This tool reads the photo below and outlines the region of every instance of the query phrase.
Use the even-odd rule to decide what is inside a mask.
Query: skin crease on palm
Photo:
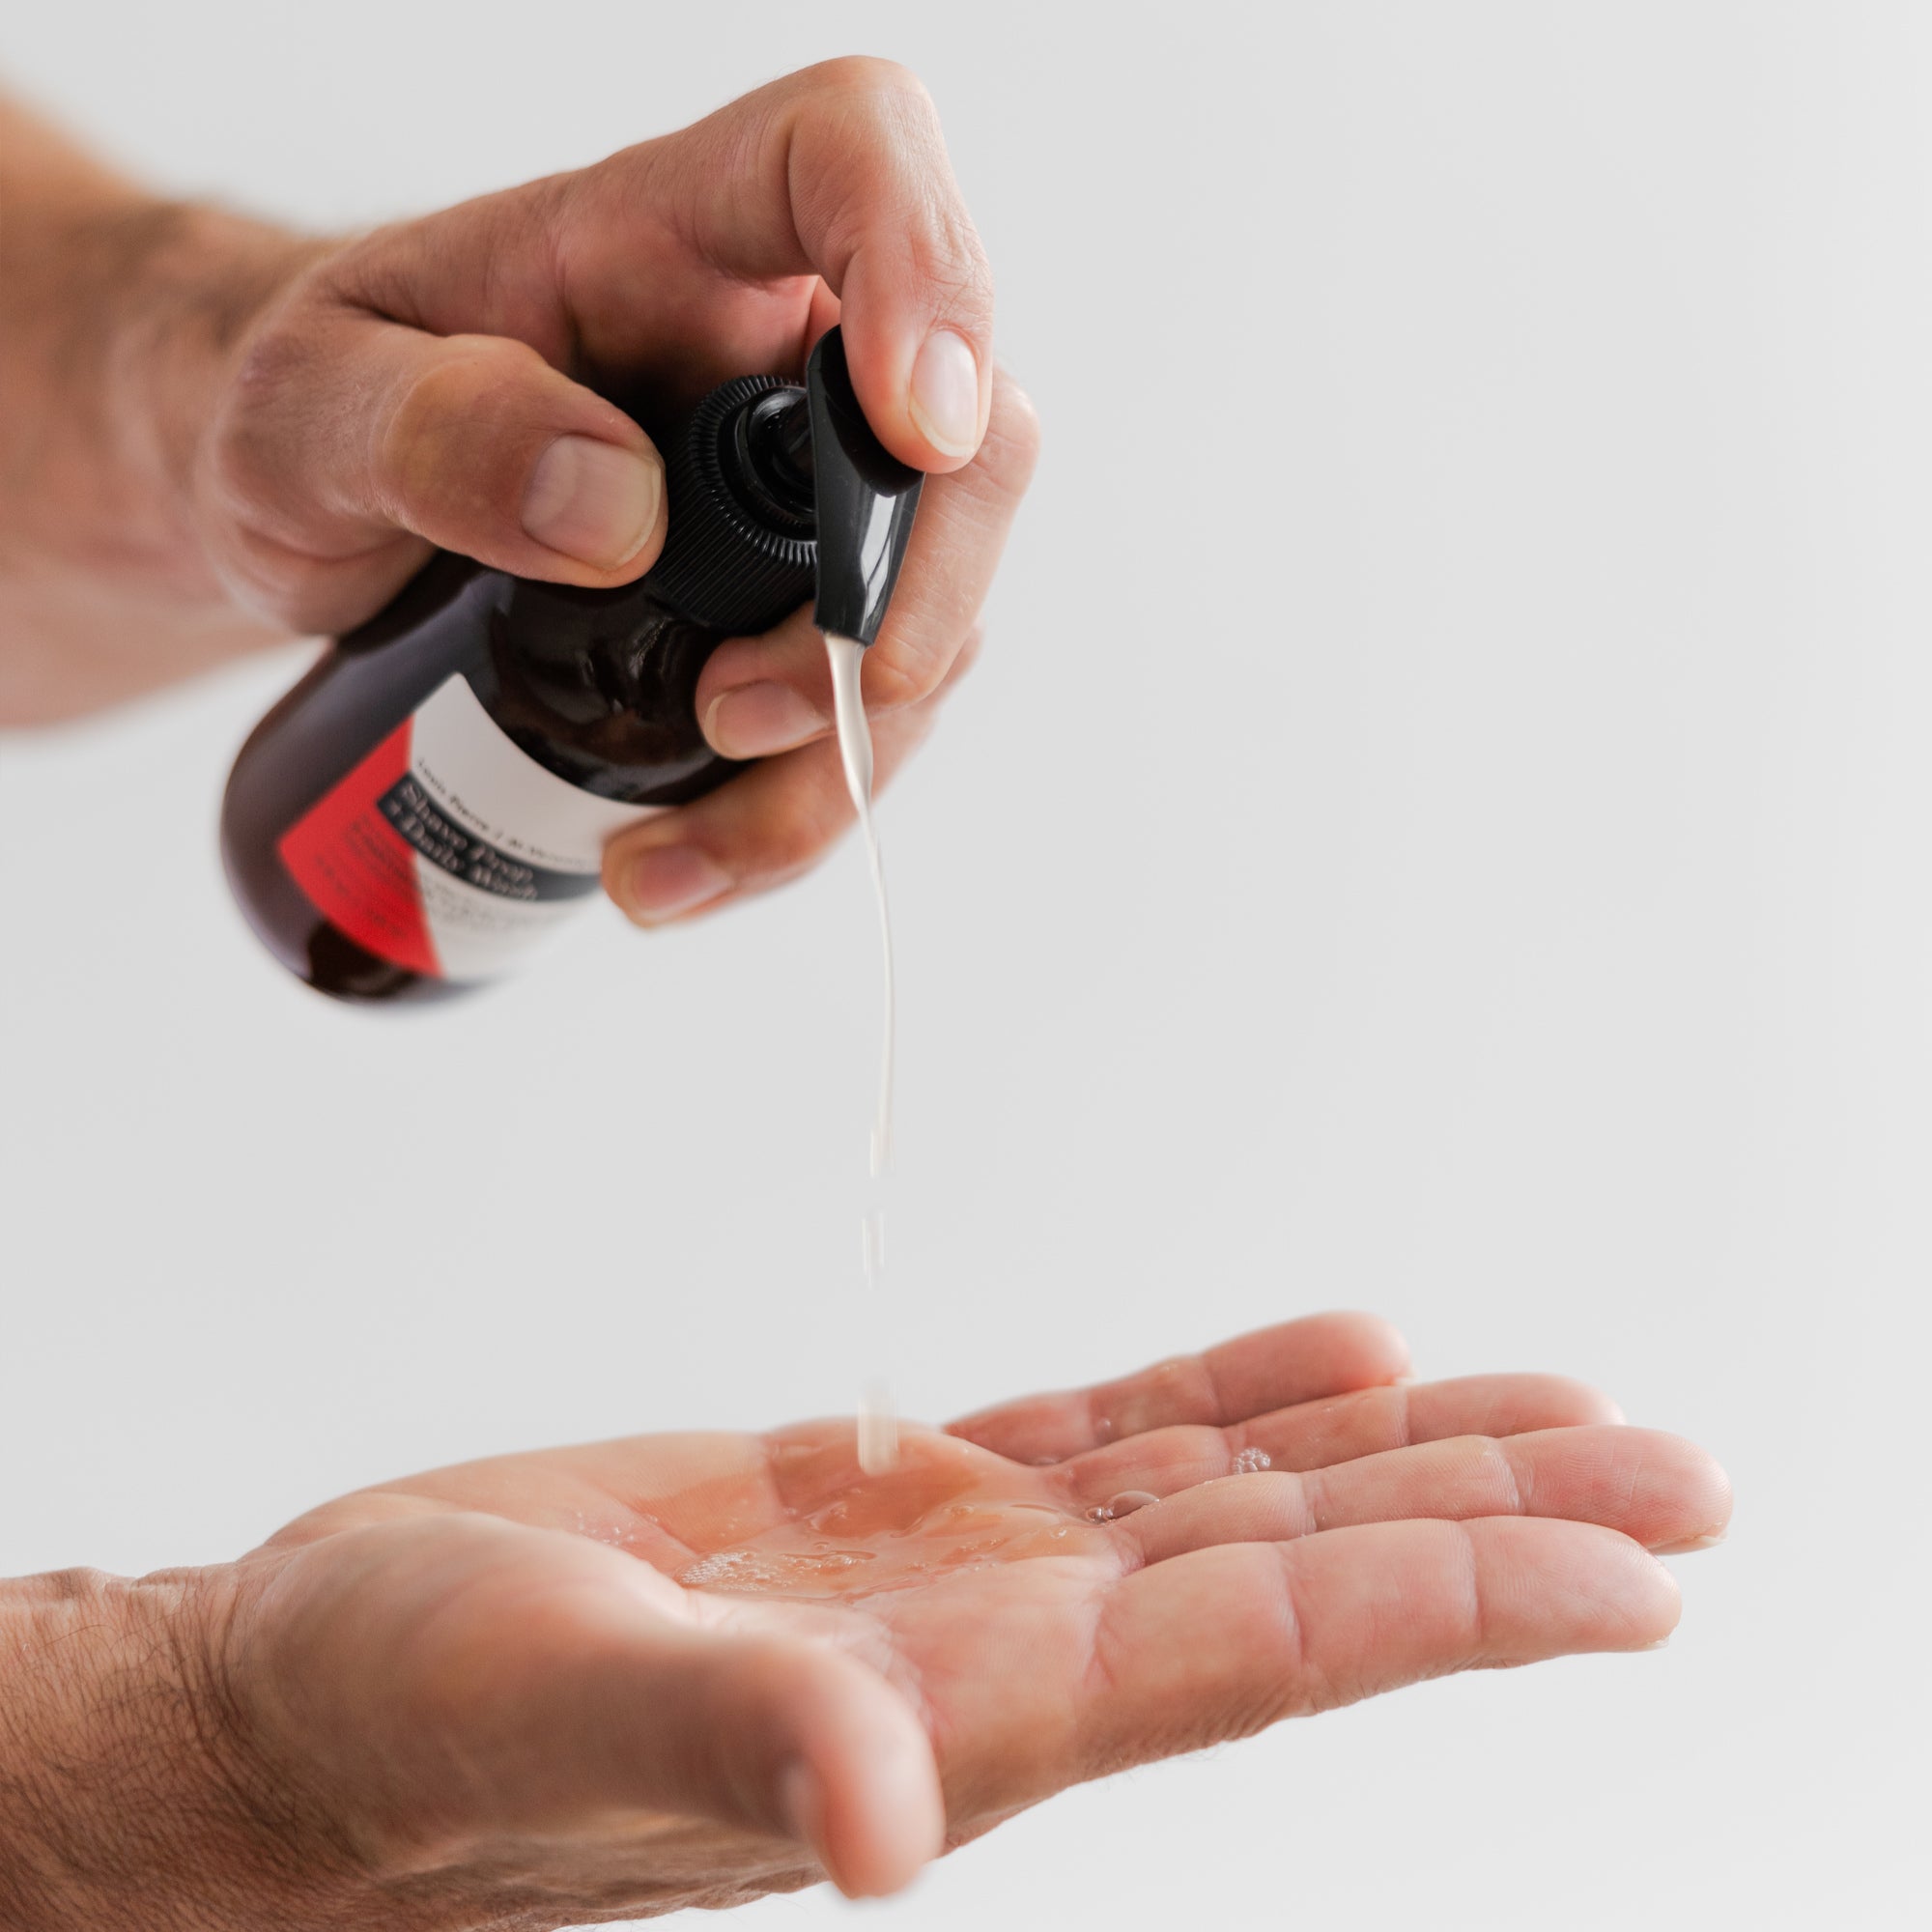
[[[509,1922],[547,1925],[747,1897],[830,1876],[855,1895],[897,1889],[931,1857],[1072,1783],[1449,1671],[1659,1643],[1677,1621],[1676,1587],[1652,1553],[1699,1548],[1721,1536],[1730,1504],[1722,1472],[1689,1443],[1627,1426],[1604,1397],[1558,1377],[1498,1376],[1416,1385],[1394,1333],[1368,1316],[1323,1316],[1292,1322],[1086,1392],[1023,1400],[940,1431],[909,1430],[896,1470],[862,1475],[849,1420],[769,1434],[648,1436],[472,1463],[346,1497],[298,1520],[215,1581],[224,1680],[259,1777],[299,1780],[359,1861],[405,1895],[453,1889]]]
[[[1019,1400],[942,1431],[907,1431],[897,1470],[863,1475],[849,1421],[753,1435],[652,1435],[447,1468],[328,1503],[238,1562],[127,1580],[79,1572],[0,1584],[0,1923],[13,1926],[545,1928],[744,1899],[830,1878],[854,1895],[895,1890],[935,1855],[1069,1785],[1450,1671],[1658,1643],[1677,1619],[1676,1586],[1655,1556],[1720,1534],[1729,1492],[1711,1461],[1569,1380],[1517,1374],[1415,1385],[1401,1342],[1367,1316],[1293,1321],[1087,1392]],[[753,368],[795,371],[818,331],[840,320],[866,412],[889,447],[932,474],[889,624],[864,668],[882,779],[915,748],[978,646],[978,614],[1037,449],[1031,409],[992,360],[991,283],[923,89],[889,63],[840,60],[775,83],[690,128],[584,168],[355,239],[315,240],[145,194],[31,116],[0,103],[0,725],[77,716],[281,639],[352,625],[376,611],[440,544],[521,574],[607,588],[647,570],[666,527],[654,450],[600,384],[668,399]],[[799,874],[850,826],[820,640],[802,619],[718,648],[697,696],[714,745],[760,760],[715,792],[612,841],[605,883],[639,924],[695,917]],[[630,501],[639,522],[613,547],[536,489],[550,453],[573,437],[606,447],[594,507]],[[959,418],[947,436],[916,393],[930,352]]]

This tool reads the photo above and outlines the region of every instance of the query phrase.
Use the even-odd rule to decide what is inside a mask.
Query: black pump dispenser
[[[897,461],[878,441],[861,409],[850,380],[840,330],[835,327],[815,346],[807,368],[811,445],[815,470],[818,556],[815,620],[821,630],[871,645],[883,621],[911,535],[923,479],[923,473]]]
[[[723,638],[769,630],[816,592],[818,624],[867,644],[878,635],[909,540],[923,478],[882,448],[858,407],[837,327],[814,347],[803,387],[767,375],[738,378],[708,393],[681,422],[650,424],[665,461],[669,524],[660,560],[637,583],[600,592],[514,578],[455,556],[439,556],[382,614],[337,641],[250,735],[231,775],[222,813],[223,863],[243,913],[271,952],[308,983],[346,1000],[439,999],[498,975],[572,903],[597,892],[602,845],[628,823],[713,789],[740,767],[712,752],[696,718],[695,691],[705,661]]]

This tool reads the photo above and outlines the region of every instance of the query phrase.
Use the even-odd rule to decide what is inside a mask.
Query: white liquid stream
[[[894,957],[887,893],[872,806],[873,757],[871,738],[861,693],[861,671],[865,646],[853,639],[826,632],[825,639],[832,671],[838,737],[846,784],[856,810],[865,842],[878,910],[883,956],[884,1016],[877,1108],[870,1148],[870,1174],[875,1180],[883,1175],[891,1159],[895,1019]]]
[[[879,841],[872,810],[873,749],[860,686],[865,646],[856,640],[827,631],[825,638],[833,683],[837,730],[844,776],[865,841],[879,919],[883,960],[884,1013],[877,1105],[870,1142],[869,1172],[875,1181],[885,1174],[892,1152],[895,1019],[894,959],[888,900]],[[896,1465],[898,1443],[896,1413],[886,1383],[876,1379],[867,1385],[857,1412],[858,1459],[866,1473],[879,1473]],[[862,1223],[867,1315],[877,1315],[883,1262],[883,1213],[875,1209]]]
[[[861,1394],[857,1416],[857,1455],[863,1472],[878,1475],[896,1466],[898,1459],[898,1429],[896,1411],[888,1381],[880,1375],[867,1381]],[[881,1319],[881,1281],[884,1264],[884,1210],[874,1209],[862,1223],[867,1325],[874,1335],[883,1335],[886,1325]]]

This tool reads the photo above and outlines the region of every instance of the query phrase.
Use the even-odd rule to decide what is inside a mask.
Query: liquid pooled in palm
[[[1095,1505],[1077,1499],[1063,1465],[1025,1470],[957,1438],[925,1430],[907,1432],[892,1470],[853,1482],[851,1437],[824,1429],[799,1432],[773,1449],[772,1481],[780,1493],[806,1499],[782,1520],[745,1541],[709,1551],[676,1574],[677,1582],[697,1590],[812,1599],[845,1599],[939,1581],[948,1576],[1026,1559],[1088,1556],[1112,1523],[1157,1500],[1151,1492],[1128,1490]]]

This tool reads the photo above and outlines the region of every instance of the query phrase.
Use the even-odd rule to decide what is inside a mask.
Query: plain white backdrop
[[[1404,1324],[1425,1375],[1538,1367],[1583,1375],[1724,1458],[1741,1495],[1729,1547],[1679,1564],[1687,1615],[1669,1651],[1445,1682],[1069,1795],[947,1861],[869,1922],[911,1927],[1899,1925],[1916,1917],[1928,1783],[1923,1442],[1932,1132],[1932,15],[1913,5],[698,6],[76,1],[7,11],[0,71],[156,181],[320,227],[366,223],[590,159],[834,52],[893,54],[927,79],[1000,278],[1003,353],[1041,406],[1048,451],[991,610],[986,660],[882,812],[902,949],[899,1165],[890,1206],[901,1400],[922,1415],[1111,1372],[1297,1311],[1365,1304]],[[873,931],[857,850],[781,896],[689,932],[643,938],[601,907],[525,981],[453,1010],[392,1021],[336,1009],[281,979],[229,911],[213,812],[233,748],[306,657],[294,650],[83,727],[0,741],[0,1572],[220,1560],[344,1488],[469,1455],[665,1425],[769,1422],[848,1406],[863,1371],[850,1321],[876,995]],[[843,1918],[823,1891],[751,1909],[768,1928]]]

